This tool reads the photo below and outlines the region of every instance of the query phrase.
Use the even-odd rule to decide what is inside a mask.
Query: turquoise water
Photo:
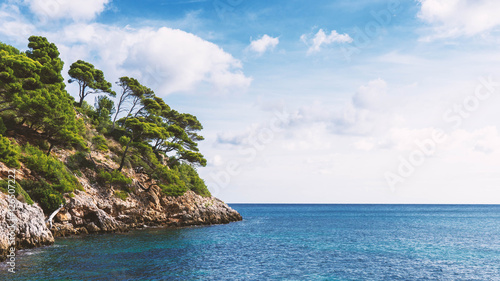
[[[500,205],[489,206],[471,205],[243,205],[235,204],[231,206],[243,215],[244,221],[225,225],[177,229],[148,229],[122,234],[91,235],[83,237],[58,239],[54,246],[22,252],[18,260],[18,272],[14,275],[1,270],[0,280],[102,280],[500,280]]]

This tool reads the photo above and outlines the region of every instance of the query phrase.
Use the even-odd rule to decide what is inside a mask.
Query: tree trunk
[[[121,171],[124,165],[125,158],[130,144],[131,143],[133,138],[131,137],[129,142],[127,143],[126,148],[123,154],[121,161],[121,163],[118,169],[116,170]]]
[[[84,100],[84,96],[80,96],[80,100],[78,104],[78,105],[81,109]]]
[[[122,104],[123,103],[125,99],[124,98],[124,94],[126,93],[122,93],[122,94],[120,98],[119,102],[117,106],[115,115],[113,119],[111,133],[115,129],[115,125],[118,114],[121,112],[121,108]]]
[[[54,143],[50,143],[50,146],[47,153],[47,156],[50,156],[50,153],[54,146]]]
[[[117,115],[116,114],[112,123],[112,127],[111,132],[113,132],[115,128],[115,124]]]
[[[52,224],[53,219],[58,212],[63,208],[63,204],[61,204],[59,208],[53,212],[47,220],[46,223],[50,223],[50,225],[49,229],[51,229],[53,224],[53,222]]]

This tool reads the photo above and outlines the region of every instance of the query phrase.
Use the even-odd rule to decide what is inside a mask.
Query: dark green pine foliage
[[[83,114],[83,118],[77,118],[74,107],[74,100],[68,93],[61,73],[63,64],[56,46],[43,37],[30,36],[27,52],[22,52],[11,46],[0,43],[0,161],[11,167],[18,167],[21,162],[40,178],[40,183],[24,182],[26,191],[48,212],[56,208],[64,201],[62,195],[81,188],[73,172],[80,176],[88,169],[96,171],[96,179],[119,189],[120,195],[130,192],[130,182],[121,171],[123,167],[142,168],[151,180],[155,179],[165,195],[176,196],[181,195],[187,190],[191,190],[203,196],[210,196],[208,189],[196,172],[195,165],[206,166],[206,161],[199,151],[197,142],[204,139],[199,133],[203,127],[195,116],[175,111],[150,89],[131,77],[121,77],[117,83],[121,93],[115,102],[108,96],[115,96],[110,83],[105,80],[103,72],[87,62],[79,60],[71,65],[69,72],[70,82],[77,82],[79,86],[79,105],[85,104],[85,108],[80,107],[78,111]],[[105,153],[111,151],[121,155],[116,161],[121,165],[116,171],[110,172],[94,161],[89,150]],[[68,157],[65,165],[50,154],[54,146],[66,147],[71,145],[78,150],[74,155]],[[20,148],[18,144],[4,136],[14,136],[19,133],[30,134],[34,138]],[[94,108],[84,101],[87,96],[96,93],[105,93],[96,98]],[[110,146],[107,137],[112,137],[121,142],[122,147]],[[95,131],[87,131],[86,126],[92,127]],[[86,125],[84,120],[91,120]]]
[[[71,145],[85,147],[83,140],[79,134],[82,124],[77,122],[73,106],[73,98],[66,92],[64,81],[61,75],[63,64],[59,57],[59,53],[55,45],[48,42],[46,38],[37,36],[30,36],[28,45],[30,49],[24,54],[9,46],[0,45],[0,97],[3,107],[0,111],[13,111],[14,117],[20,120],[20,125],[27,123],[29,127],[42,132],[42,136],[50,143],[47,154],[50,154],[51,149],[57,144]]]
[[[111,89],[112,85],[111,83],[105,80],[103,72],[101,70],[97,69],[91,64],[82,60],[78,60],[71,65],[68,73],[70,76],[72,78],[67,81],[70,83],[77,82],[79,86],[79,99],[78,106],[81,107],[84,100],[89,94],[102,93],[106,93],[113,97],[117,94]]]

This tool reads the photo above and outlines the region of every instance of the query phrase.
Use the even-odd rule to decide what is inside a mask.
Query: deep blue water
[[[243,216],[245,221],[224,225],[176,229],[146,229],[123,234],[90,235],[83,237],[58,239],[54,246],[22,252],[17,261],[18,271],[14,276],[1,267],[0,280],[71,280],[500,280],[500,205],[271,205],[248,205],[232,204]]]

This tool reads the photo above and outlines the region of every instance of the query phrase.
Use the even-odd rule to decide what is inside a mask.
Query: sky
[[[108,81],[117,81],[120,76],[131,76],[152,89],[174,109],[196,115],[204,127],[200,150],[207,158],[208,166],[197,168],[214,196],[231,203],[500,203],[500,16],[500,2],[494,0],[342,1],[180,0],[167,1],[101,0],[8,0],[0,2],[0,41],[26,51],[29,35],[42,35],[57,45],[65,63],[64,74],[72,62],[83,59],[102,69]],[[67,88],[70,94],[77,96],[77,89],[71,83]]]

